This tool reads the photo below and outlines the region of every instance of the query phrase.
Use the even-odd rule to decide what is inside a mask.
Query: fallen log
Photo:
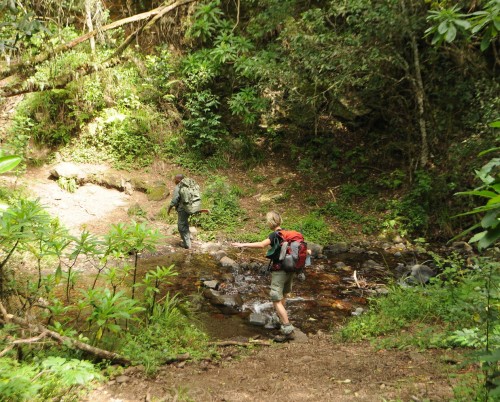
[[[116,364],[125,365],[130,365],[131,361],[125,357],[113,352],[111,352],[89,345],[85,343],[60,334],[50,330],[38,323],[31,323],[24,319],[7,313],[7,312],[2,303],[0,301],[0,312],[2,315],[0,322],[4,324],[10,322],[11,322],[29,330],[30,332],[48,337],[69,348],[83,351],[92,355],[98,358],[108,360]]]
[[[7,354],[10,350],[14,349],[17,345],[23,344],[27,344],[38,343],[39,341],[47,336],[47,332],[42,333],[36,337],[25,339],[16,339],[11,342],[1,353],[0,351],[0,357],[2,357]]]
[[[46,84],[32,83],[28,85],[23,81],[17,80],[14,85],[8,86],[8,91],[4,92],[2,89],[2,83],[0,80],[0,96],[7,98],[29,93],[47,91],[57,89],[64,89],[70,83],[79,78],[114,67],[123,62],[128,60],[128,58],[122,57],[118,57],[114,59],[98,65],[93,65],[85,64],[70,73],[57,78],[52,84]]]
[[[214,346],[218,346],[222,347],[229,346],[237,346],[248,347],[257,345],[258,346],[271,346],[272,343],[268,341],[258,340],[250,340],[246,342],[236,341],[226,341],[210,342],[209,345]]]

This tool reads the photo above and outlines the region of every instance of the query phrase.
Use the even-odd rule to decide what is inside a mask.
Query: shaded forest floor
[[[453,375],[461,370],[459,366],[463,359],[459,351],[376,350],[367,343],[351,344],[338,343],[332,340],[332,334],[320,332],[316,334],[308,334],[308,340],[265,346],[254,346],[249,349],[232,346],[220,348],[220,357],[209,361],[193,362],[189,360],[163,366],[155,376],[146,376],[142,367],[129,367],[122,375],[93,391],[82,400],[96,402],[115,401],[269,401],[273,400],[294,401],[447,401],[453,399]],[[104,234],[112,223],[131,220],[128,209],[138,203],[152,218],[168,201],[148,201],[145,193],[135,192],[129,196],[119,191],[92,185],[81,186],[74,194],[61,190],[55,182],[49,179],[47,167],[30,170],[22,180],[36,197],[74,233],[85,228],[97,234]],[[174,172],[167,170],[160,172],[144,174],[151,180],[162,178],[173,188],[169,180]],[[262,214],[253,196],[244,204],[249,216]],[[150,219],[150,223],[163,231],[167,225],[156,219]],[[179,243],[176,235],[166,238],[172,247]],[[241,185],[241,177],[228,178]]]

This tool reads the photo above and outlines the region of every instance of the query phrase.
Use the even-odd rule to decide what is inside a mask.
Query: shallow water
[[[261,275],[258,269],[224,268],[211,255],[182,252],[140,259],[140,275],[157,266],[167,266],[174,264],[179,276],[172,278],[172,284],[162,288],[162,292],[178,293],[191,300],[193,305],[197,306],[199,322],[203,329],[215,340],[237,339],[243,337],[269,336],[270,330],[263,327],[250,324],[249,317],[251,313],[259,313],[270,317],[273,313],[272,303],[268,299],[270,275]],[[306,333],[315,333],[319,330],[328,330],[344,321],[358,307],[367,308],[367,297],[374,295],[373,288],[383,285],[392,277],[391,269],[397,264],[392,255],[384,255],[382,251],[373,251],[369,253],[340,254],[333,257],[313,260],[312,266],[307,268],[306,279],[302,281],[295,279],[292,293],[287,301],[287,309],[292,323]],[[203,294],[203,281],[216,280],[221,284],[220,293],[226,295],[239,295],[243,301],[241,308],[216,307]],[[373,260],[385,269],[367,270],[363,269],[362,264],[367,260]],[[238,263],[242,262],[239,256],[229,255]],[[256,258],[265,263],[260,254],[255,253]],[[352,276],[356,270],[357,284]],[[342,261],[346,266],[336,264]]]

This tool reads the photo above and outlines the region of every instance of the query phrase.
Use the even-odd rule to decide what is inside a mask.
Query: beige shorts
[[[296,274],[294,272],[276,271],[271,272],[272,277],[271,282],[271,288],[269,294],[272,301],[278,301],[282,300],[284,296],[292,291],[293,278]]]

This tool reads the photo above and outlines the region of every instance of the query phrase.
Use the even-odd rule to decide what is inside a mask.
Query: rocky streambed
[[[369,244],[370,243],[337,243],[323,247],[309,242],[309,247],[312,251],[312,265],[306,269],[304,280],[296,278],[292,294],[287,301],[287,307],[292,323],[304,333],[315,333],[320,330],[328,330],[342,323],[346,317],[363,314],[369,309],[368,298],[385,294],[389,291],[387,285],[392,283],[409,286],[427,283],[431,277],[438,273],[438,269],[427,253],[409,247],[402,242]],[[194,251],[178,251],[174,249],[169,253],[142,259],[141,269],[147,270],[159,265],[174,264],[179,274],[165,291],[177,292],[189,299],[197,311],[202,325],[212,338],[219,340],[234,339],[242,337],[268,337],[273,335],[276,319],[268,294],[270,281],[267,271],[268,260],[264,259],[262,250],[238,250],[219,243],[195,243]],[[453,246],[462,252],[470,252],[466,244],[458,243]]]

